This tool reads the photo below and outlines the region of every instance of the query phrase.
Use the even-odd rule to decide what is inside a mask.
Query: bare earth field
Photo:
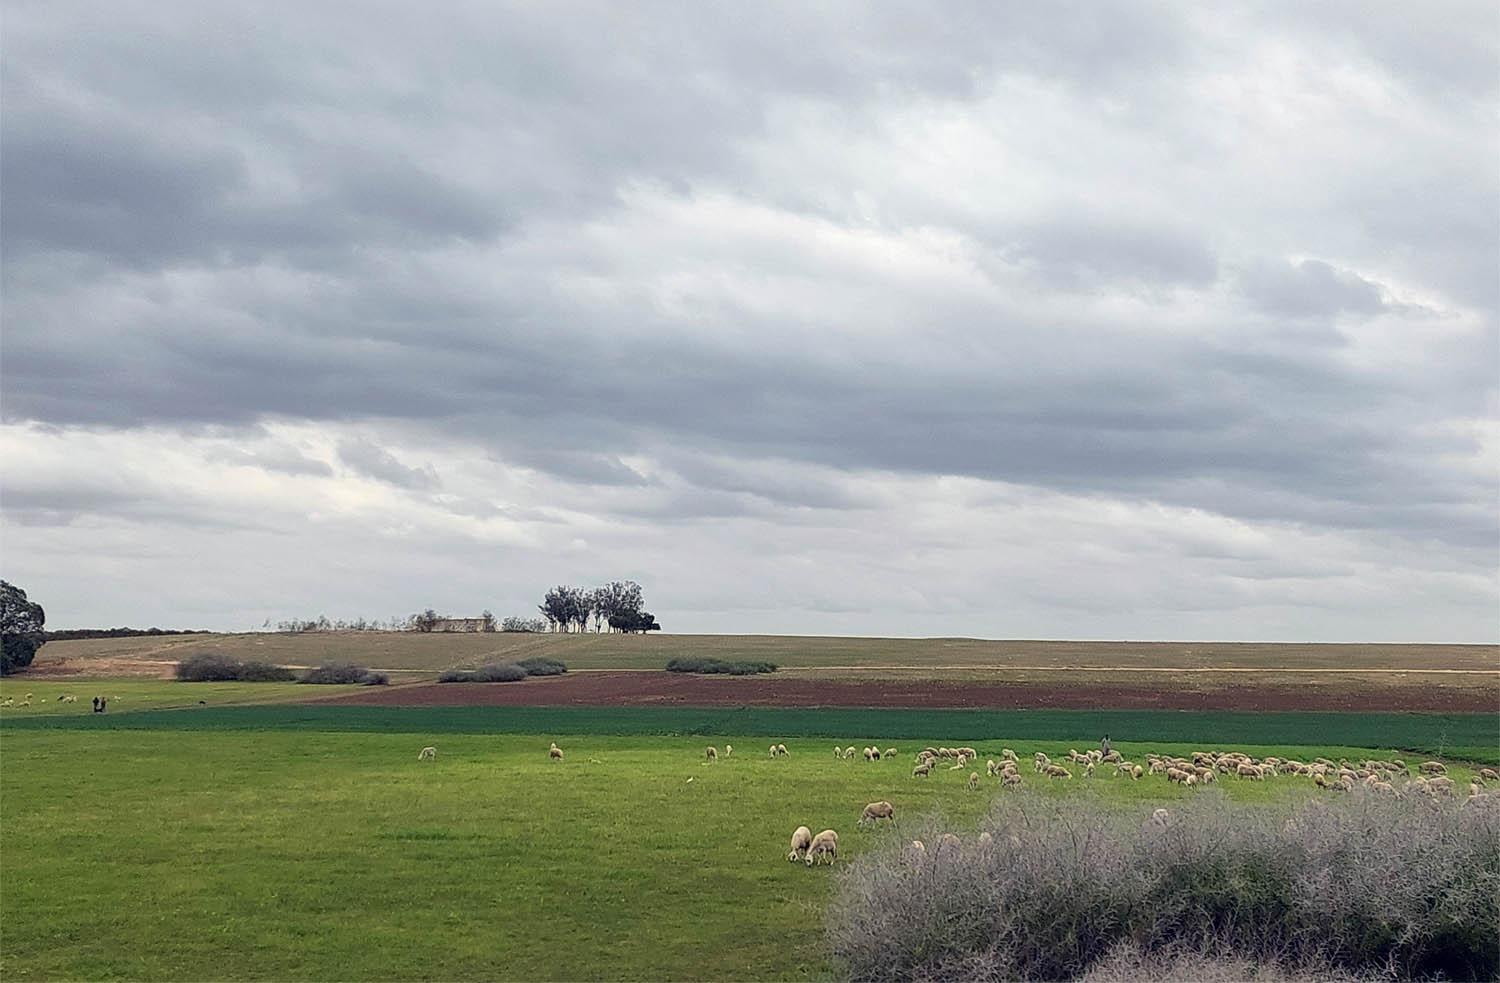
[[[365,688],[340,699],[340,703],[393,706],[712,706],[1119,709],[1487,712],[1496,709],[1495,688],[1459,690],[1415,685],[1385,686],[1374,690],[1355,685],[1332,688],[1279,684],[1241,684],[1203,690],[1101,678],[1101,674],[1057,682],[987,682],[922,679],[842,679],[803,673],[748,677],[718,677],[659,672],[619,672],[599,671],[528,680],[522,683],[460,684],[425,683],[382,688]]]
[[[670,658],[688,656],[767,660],[788,668],[962,673],[967,676],[1079,668],[1122,672],[1174,670],[1313,670],[1378,674],[1397,672],[1450,675],[1456,672],[1500,675],[1500,645],[1457,645],[1103,642],[954,639],[896,639],[798,636],[441,634],[365,632],[203,635],[49,642],[39,653],[31,672],[37,675],[169,676],[176,661],[185,655],[208,651],[297,667],[344,660],[392,672],[430,672],[543,655],[563,660],[572,669],[661,669]]]

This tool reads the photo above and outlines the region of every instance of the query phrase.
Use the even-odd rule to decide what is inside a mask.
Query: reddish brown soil
[[[422,684],[363,690],[346,698],[346,702],[366,705],[603,706],[629,705],[841,707],[1130,709],[1489,712],[1497,710],[1497,692],[1492,686],[1470,690],[1418,686],[1324,687],[1260,682],[1207,689],[1175,689],[1095,679],[1065,683],[842,680],[823,678],[697,676],[664,672],[590,672],[511,683],[473,684]]]

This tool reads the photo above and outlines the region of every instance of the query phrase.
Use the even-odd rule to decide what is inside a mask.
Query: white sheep
[[[789,862],[797,862],[801,860],[812,843],[812,834],[810,828],[804,825],[797,828],[792,835],[790,843],[791,847],[788,857]]]
[[[549,751],[549,758],[552,760],[559,761],[563,760],[564,756],[563,752],[555,742],[550,744]]]
[[[732,755],[733,751],[732,745],[726,744],[725,746],[724,755],[726,758]]]
[[[708,746],[705,752],[707,761],[717,761],[718,755],[717,749],[713,746]]]
[[[435,746],[428,746],[421,749],[419,753],[418,760],[435,760],[436,750]]]
[[[971,772],[968,779],[968,786],[971,791],[977,791],[980,787],[980,779],[977,773]]]
[[[825,829],[816,835],[812,840],[807,849],[805,863],[810,867],[817,863],[821,863],[822,857],[827,857],[829,864],[835,863],[838,844],[838,833],[831,829]]]
[[[884,753],[885,758],[894,758],[899,754],[898,749],[893,747],[887,749]]]
[[[882,800],[867,804],[859,821],[861,825],[867,822],[875,822],[883,819],[894,820],[894,808],[890,802]]]

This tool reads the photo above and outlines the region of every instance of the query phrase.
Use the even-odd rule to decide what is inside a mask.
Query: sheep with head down
[[[838,846],[838,833],[831,829],[826,829],[814,836],[806,851],[805,864],[809,867],[822,862],[825,857],[830,865],[835,862]]]
[[[875,822],[883,819],[888,820],[894,820],[894,808],[890,802],[882,800],[867,804],[864,808],[859,824],[862,825],[868,822]]]
[[[791,862],[799,862],[803,859],[812,842],[812,834],[809,827],[804,825],[797,827],[791,837],[788,859]]]

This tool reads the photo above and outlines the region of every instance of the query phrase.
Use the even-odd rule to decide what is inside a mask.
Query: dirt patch
[[[888,707],[1022,709],[1119,709],[1491,712],[1498,706],[1496,688],[1456,691],[1419,686],[1385,686],[1347,690],[1312,689],[1294,684],[1230,683],[1211,689],[1177,689],[1084,678],[1066,684],[1027,682],[960,682],[771,677],[709,677],[661,672],[590,672],[505,684],[415,684],[357,692],[342,701],[362,705],[436,706],[674,706]]]

